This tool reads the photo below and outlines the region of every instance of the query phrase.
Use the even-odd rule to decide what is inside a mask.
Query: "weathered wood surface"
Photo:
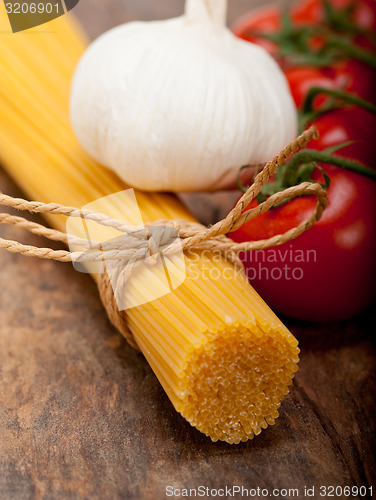
[[[131,349],[117,332],[110,326],[100,302],[95,285],[89,276],[76,273],[70,265],[32,259],[0,252],[0,500],[49,499],[88,499],[93,500],[138,499],[157,500],[165,498],[165,486],[194,488],[203,485],[212,488],[239,485],[249,488],[298,488],[302,499],[305,486],[316,487],[315,498],[319,498],[319,485],[371,485],[375,486],[375,372],[376,358],[371,311],[351,321],[330,325],[304,324],[285,318],[285,322],[300,341],[302,352],[300,366],[290,393],[283,402],[278,423],[250,442],[236,446],[212,442],[193,428],[175,412],[147,363],[140,354]],[[92,27],[92,35],[125,17],[153,18],[181,12],[182,1],[85,0],[76,10],[86,24]],[[33,244],[43,244],[43,240],[15,229],[2,227],[1,236]],[[7,176],[0,172],[0,190],[13,195],[21,194]],[[232,17],[245,10],[251,2],[230,0]],[[218,215],[218,200],[209,199],[213,214]]]

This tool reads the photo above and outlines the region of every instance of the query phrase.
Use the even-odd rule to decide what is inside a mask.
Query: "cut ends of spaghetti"
[[[181,413],[190,423],[215,441],[220,440],[233,444],[251,439],[269,425],[273,425],[278,415],[278,409],[297,370],[298,355],[299,351],[296,340],[280,331],[267,330],[257,327],[252,330],[239,326],[233,328],[229,327],[212,338],[193,352],[182,382]]]

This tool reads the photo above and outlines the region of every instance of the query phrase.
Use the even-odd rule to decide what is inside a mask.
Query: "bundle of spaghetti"
[[[194,426],[212,439],[235,443],[249,439],[274,422],[278,415],[278,409],[297,368],[299,350],[297,341],[259,296],[241,273],[235,271],[233,265],[218,255],[191,251],[185,255],[187,276],[176,289],[146,304],[127,309],[124,313],[134,338],[162,385],[175,408]],[[76,63],[86,47],[86,39],[70,13],[45,25],[15,34],[11,33],[3,3],[0,7],[0,76],[0,162],[31,199],[80,207],[92,201],[128,188],[115,174],[92,161],[77,143],[70,126],[68,107],[70,82]],[[174,195],[136,192],[137,202],[144,222],[163,219],[195,220]],[[106,213],[117,219],[124,217],[124,207],[116,202],[104,201]],[[49,217],[49,223],[65,232],[66,220],[65,216]],[[156,288],[160,287],[163,279],[157,272],[149,279]],[[136,286],[140,304],[149,284]],[[127,222],[132,223],[132,214],[127,212]]]

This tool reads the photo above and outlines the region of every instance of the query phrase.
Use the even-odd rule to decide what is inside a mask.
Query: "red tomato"
[[[352,21],[359,27],[365,29],[372,30],[376,28],[376,5],[374,0],[330,0],[331,7],[336,10],[343,10],[350,6],[354,6],[354,9],[351,15]],[[302,0],[292,7],[291,13],[295,22],[301,24],[316,24],[322,22],[325,18],[324,2],[321,0]]]
[[[298,108],[302,107],[308,91],[313,87],[322,87],[328,89],[346,91],[362,98],[370,102],[376,103],[376,72],[364,63],[354,60],[338,61],[330,68],[294,67],[284,70],[285,75],[289,83],[290,89],[295,102]],[[318,94],[314,101],[314,109],[320,108],[330,98],[324,94]]]
[[[270,249],[244,253],[244,261],[250,282],[270,306],[281,313],[300,319],[311,321],[335,321],[345,319],[357,314],[372,304],[376,294],[376,261],[375,256],[376,234],[375,222],[376,204],[376,182],[362,175],[331,166],[325,166],[331,178],[331,184],[328,190],[328,206],[319,222],[295,240]],[[301,197],[257,217],[230,235],[237,242],[262,239],[283,233],[305,219],[314,210],[315,202],[314,197]]]
[[[275,5],[270,5],[265,7],[261,7],[246,14],[237,21],[232,28],[235,35],[246,40],[257,44],[263,47],[275,57],[279,52],[277,44],[261,36],[257,36],[257,33],[279,33],[281,28],[281,10],[279,6]],[[376,30],[376,4],[375,0],[329,0],[335,10],[343,10],[353,5],[354,9],[348,22],[353,23],[358,27],[365,30]],[[323,0],[303,0],[291,8],[290,13],[290,17],[292,24],[298,27],[305,25],[317,25],[323,22],[325,18],[325,12]],[[316,36],[312,36],[308,43],[310,49],[316,51],[322,47],[325,43],[325,37],[320,35]],[[356,44],[369,49],[375,49],[373,42],[366,36],[361,34],[355,36],[354,40]],[[291,40],[287,42],[290,44]]]
[[[294,15],[294,19],[297,23],[302,24],[315,24],[323,20],[323,11],[321,3],[319,0],[303,0],[293,7],[292,11]]]
[[[376,261],[374,257],[376,241],[376,182],[360,174],[329,165],[323,165],[331,179],[328,195],[328,207],[317,224],[298,238],[279,247],[244,254],[244,260],[250,281],[269,304],[280,312],[297,318],[314,321],[335,321],[353,316],[372,304],[376,296]],[[376,116],[358,107],[346,107],[328,112],[314,121],[320,133],[320,140],[309,143],[308,148],[321,150],[350,141],[354,143],[333,153],[359,162],[376,169],[376,151],[374,144],[376,125]],[[314,86],[347,91],[375,103],[376,72],[366,64],[353,60],[339,60],[331,68],[297,67],[284,70],[295,101],[300,108],[309,89]],[[301,197],[261,215],[230,235],[237,242],[262,239],[283,233],[297,225],[313,212],[316,202],[314,197]],[[243,17],[235,27],[235,33],[243,38],[265,46],[265,40],[254,35],[254,31],[279,32],[281,13],[277,7],[267,7]],[[368,30],[376,30],[376,0],[330,0],[331,4],[338,12],[352,5],[351,20],[356,26]],[[303,0],[291,9],[291,18],[295,27],[307,24],[319,25],[326,18],[323,0]],[[278,51],[278,47],[266,40],[266,49],[275,56]],[[312,50],[325,40],[319,37],[308,41]],[[360,35],[355,42],[369,48],[369,39]],[[319,95],[314,102],[315,108],[328,98]],[[322,175],[316,170],[316,179],[323,183]]]
[[[281,11],[279,6],[275,5],[262,7],[255,9],[241,17],[232,27],[233,33],[238,37],[256,44],[262,47],[270,53],[270,54],[275,55],[277,51],[277,45],[273,42],[257,35],[257,33],[274,33],[279,31],[281,27]]]
[[[325,75],[325,73],[320,68],[302,67],[286,69],[284,72],[289,84],[291,92],[297,107],[301,108],[304,103],[306,95],[311,87],[323,87],[329,89],[338,89],[339,86],[334,78]],[[314,109],[321,107],[328,99],[326,96],[318,95],[314,103]]]
[[[327,112],[317,119],[314,122],[320,134],[320,139],[311,141],[306,147],[321,150],[337,145],[344,142],[353,141],[353,143],[339,150],[334,154],[355,160],[372,168],[376,168],[376,152],[375,143],[376,115],[358,107],[346,107]]]
[[[375,0],[330,0],[330,4],[334,10],[339,11],[343,10],[352,6],[353,10],[351,14],[351,21],[356,26],[362,29],[372,31],[376,29],[376,5]],[[296,24],[301,25],[321,24],[325,19],[325,10],[323,0],[303,0],[294,5],[291,10],[291,14]],[[356,44],[368,49],[374,49],[374,45],[369,38],[360,34],[355,37]]]
[[[345,90],[358,96],[370,102],[376,103],[376,71],[368,65],[360,61],[351,59],[336,62],[329,68],[323,68],[321,71],[325,76],[334,80],[336,89]]]

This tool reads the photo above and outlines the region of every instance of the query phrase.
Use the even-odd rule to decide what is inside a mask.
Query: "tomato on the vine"
[[[355,34],[353,41],[358,45],[371,50],[375,48],[374,43],[361,31],[374,31],[376,28],[376,4],[374,0],[328,0],[328,4],[334,14],[334,19],[331,20],[334,30],[343,31],[351,27],[356,28],[361,32]],[[318,25],[328,20],[328,16],[325,6],[325,0],[302,0],[292,7],[291,11],[291,15],[297,25]],[[337,15],[342,12],[342,15]]]
[[[336,11],[351,8],[351,20],[356,26],[362,29],[368,29],[372,30],[376,28],[376,6],[374,0],[329,0],[329,5]],[[302,0],[292,7],[291,11],[293,19],[296,23],[307,24],[315,24],[323,22],[325,19],[325,2],[322,0]]]
[[[261,7],[243,16],[232,27],[234,34],[243,39],[257,44],[263,47],[278,60],[282,67],[288,67],[297,62],[307,64],[311,61],[316,65],[325,66],[330,65],[338,54],[342,57],[355,57],[362,60],[372,61],[372,50],[376,49],[374,36],[369,34],[376,29],[376,2],[372,0],[303,0],[292,7],[286,16],[278,5]]]
[[[352,59],[335,61],[329,68],[323,68],[320,70],[324,76],[334,81],[334,88],[352,93],[372,103],[376,104],[376,71],[368,65],[363,62]]]
[[[322,150],[348,142],[352,143],[335,152],[336,155],[352,159],[372,168],[376,168],[376,152],[375,143],[376,115],[359,107],[351,106],[332,110],[322,115],[315,120],[314,123],[318,130],[320,135],[319,139],[310,142],[306,147],[318,150]],[[373,182],[367,179],[367,182]]]
[[[245,253],[243,260],[250,282],[270,306],[281,313],[300,319],[315,321],[332,321],[346,319],[360,312],[373,302],[376,292],[376,260],[374,255],[376,246],[376,228],[374,218],[376,211],[376,183],[364,176],[353,172],[345,172],[340,168],[328,165],[324,167],[332,180],[328,192],[328,206],[319,222],[296,239],[278,247]],[[237,242],[265,239],[283,233],[299,224],[315,209],[315,197],[305,196],[293,200],[255,218],[229,236]]]
[[[336,90],[340,86],[336,84],[336,80],[330,76],[326,76],[323,70],[319,68],[307,67],[292,67],[294,68],[286,69],[284,72],[289,84],[291,93],[297,107],[300,108],[304,105],[305,98],[310,88],[315,87],[319,87]],[[315,98],[314,105],[314,110],[321,106],[328,101],[328,96],[319,95]]]
[[[245,253],[243,261],[250,281],[271,307],[289,316],[311,321],[333,321],[349,318],[372,304],[376,297],[376,260],[374,256],[376,245],[376,183],[375,179],[376,153],[374,142],[376,119],[375,108],[372,103],[376,104],[376,65],[371,50],[375,50],[376,0],[302,0],[291,8],[288,16],[284,16],[277,6],[262,8],[245,16],[235,25],[234,34],[264,47],[277,59],[289,83],[292,95],[298,108],[302,109],[302,121],[314,122],[320,134],[320,138],[307,144],[308,151],[296,155],[295,160],[312,162],[302,169],[294,159],[264,192],[264,196],[300,182],[311,175],[311,180],[327,184],[328,205],[321,218],[314,226],[294,240],[278,247]],[[247,223],[229,236],[238,242],[266,239],[294,228],[314,211],[316,203],[315,197],[303,196],[274,208]],[[353,171],[329,164],[317,163],[330,161]],[[324,89],[318,93],[313,88]],[[251,208],[258,203],[254,199]]]
[[[376,182],[361,174],[330,165],[322,165],[331,180],[328,190],[328,205],[320,221],[296,239],[279,247],[246,253],[243,259],[251,283],[271,307],[289,316],[312,321],[328,321],[341,320],[353,316],[372,304],[376,296],[376,260],[374,256],[376,245]],[[351,141],[348,145],[337,150],[332,154],[354,160],[372,168],[376,166],[376,154],[373,143],[376,115],[355,106],[331,110],[314,121],[320,133],[320,138],[309,143],[307,148],[319,151]],[[316,201],[314,197],[304,196],[277,207],[247,223],[229,236],[237,242],[266,239],[295,227],[314,211]],[[325,181],[319,171],[315,169],[312,179],[321,182]]]
[[[338,61],[329,68],[321,68],[306,66],[302,66],[287,68],[284,72],[289,84],[291,93],[298,108],[302,108],[307,94],[311,87],[320,87],[324,89],[339,90],[348,92],[372,103],[376,103],[376,72],[365,64],[359,61],[354,60]],[[329,101],[329,97],[324,94],[318,94],[315,99],[313,109],[320,108]]]

